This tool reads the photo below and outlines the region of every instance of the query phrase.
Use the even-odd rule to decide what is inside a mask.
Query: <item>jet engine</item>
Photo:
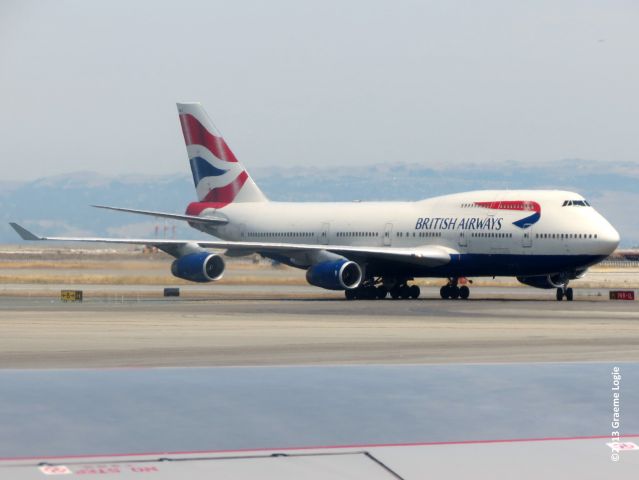
[[[531,286],[536,288],[547,289],[559,288],[565,286],[571,277],[566,273],[558,273],[558,274],[535,276],[517,277],[518,281],[526,285]]]
[[[357,263],[344,259],[333,261],[326,261],[313,265],[307,270],[306,277],[309,284],[323,288],[333,290],[347,290],[357,288],[361,282],[362,278],[362,271]]]
[[[190,281],[203,283],[218,280],[222,277],[225,269],[225,263],[222,257],[219,255],[206,252],[198,252],[185,255],[173,261],[171,267],[171,271],[174,276]]]

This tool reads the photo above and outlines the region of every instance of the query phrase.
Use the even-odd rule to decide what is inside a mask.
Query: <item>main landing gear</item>
[[[392,299],[417,299],[420,294],[420,288],[416,285],[407,285],[406,281],[400,282],[396,282],[392,284],[385,283],[380,278],[364,281],[358,288],[345,290],[345,298],[348,300],[364,300],[385,299],[389,293]]]
[[[440,295],[442,299],[468,299],[470,294],[470,290],[468,286],[465,285],[459,286],[458,285],[459,278],[450,278],[448,283],[440,288]]]
[[[557,288],[556,293],[556,300],[561,302],[564,297],[565,297],[567,301],[572,301],[573,299],[573,289],[571,288],[567,288],[567,284],[562,287]]]

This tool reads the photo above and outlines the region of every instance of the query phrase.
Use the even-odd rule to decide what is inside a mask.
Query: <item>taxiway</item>
[[[346,301],[334,294],[313,295],[302,292],[287,294],[237,289],[239,297],[204,299],[136,298],[135,294],[89,298],[82,304],[65,304],[50,297],[3,297],[0,306],[0,368],[40,368],[287,365],[536,362],[607,361],[639,361],[639,309],[636,302],[613,302],[596,295],[582,297],[573,302],[522,298],[512,299],[495,289],[488,289],[488,298],[463,301],[440,300],[433,297],[410,301]]]

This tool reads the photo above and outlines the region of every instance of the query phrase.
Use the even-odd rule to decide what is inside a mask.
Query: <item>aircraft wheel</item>
[[[461,299],[468,299],[470,294],[470,290],[469,287],[465,286],[460,287],[459,290],[459,295]]]
[[[356,289],[357,291],[357,299],[362,300],[367,300],[372,298],[371,295],[370,288],[368,287],[360,287]]]
[[[571,288],[567,288],[565,294],[567,301],[573,301],[573,289]]]
[[[419,286],[415,285],[413,285],[409,288],[410,292],[410,297],[414,299],[416,299],[418,298],[420,294],[420,290]]]
[[[563,300],[564,292],[562,288],[557,288],[556,293],[556,299],[557,301],[561,301]]]
[[[458,288],[459,287],[453,286],[448,288],[450,288],[450,298],[453,299],[458,299],[460,295],[460,289]]]
[[[378,286],[376,289],[376,293],[377,299],[385,299],[387,295],[388,291],[387,288],[382,285],[383,286]]]
[[[400,288],[400,296],[402,299],[406,299],[410,298],[410,288],[406,285],[402,285]]]
[[[355,289],[346,289],[345,292],[345,296],[346,300],[355,300],[356,298],[356,293]]]
[[[393,287],[390,291],[391,298],[394,300],[400,298],[400,291],[398,287]]]
[[[440,288],[440,295],[442,299],[446,299],[449,298],[449,287],[446,285],[445,285]]]

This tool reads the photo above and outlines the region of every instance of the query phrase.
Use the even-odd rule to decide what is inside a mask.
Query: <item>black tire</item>
[[[459,295],[461,299],[468,299],[470,294],[470,290],[469,287],[464,285],[465,286],[460,287],[459,290]]]
[[[344,291],[346,300],[355,300],[356,298],[356,293],[354,289],[348,289]]]
[[[571,288],[567,288],[565,293],[567,301],[573,301],[573,289]]]
[[[415,285],[413,285],[409,287],[410,293],[410,297],[414,299],[417,299],[420,295],[420,290],[419,286]]]
[[[450,289],[450,298],[454,300],[459,298],[460,294],[460,290],[459,288],[455,286],[451,286]]]
[[[442,299],[448,299],[449,297],[449,288],[447,285],[440,287],[440,295]]]
[[[377,298],[378,299],[385,299],[388,293],[388,291],[386,287],[382,285],[383,286],[378,286],[376,290]]]
[[[393,287],[390,291],[391,298],[394,300],[398,299],[400,296],[400,292],[399,288],[395,287]]]
[[[562,288],[557,288],[556,293],[556,299],[557,301],[561,301],[563,300],[564,292]]]
[[[410,298],[410,288],[406,285],[402,285],[400,288],[400,296],[402,299],[406,299]]]

